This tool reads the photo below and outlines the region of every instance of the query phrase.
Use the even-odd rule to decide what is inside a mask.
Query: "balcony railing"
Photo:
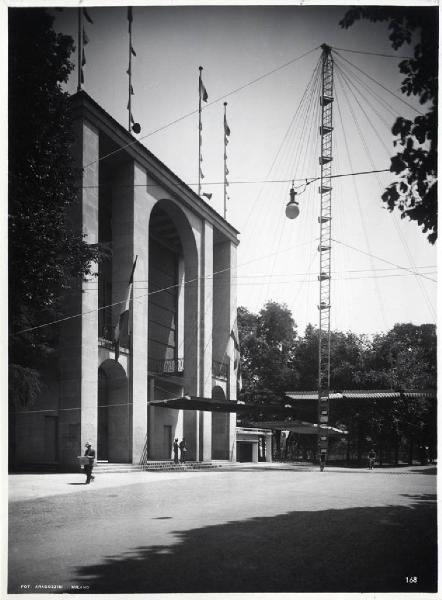
[[[212,376],[220,379],[224,379],[226,380],[228,379],[229,369],[229,363],[220,362],[220,361],[213,360],[212,363]]]
[[[148,362],[149,366],[149,371],[153,373],[157,373],[163,375],[181,375],[184,370],[184,358],[162,359],[149,358]]]
[[[101,337],[99,337],[98,340],[98,346],[113,351],[115,350],[115,344],[112,340]],[[119,350],[120,354],[129,354],[129,349],[121,345],[120,344]]]

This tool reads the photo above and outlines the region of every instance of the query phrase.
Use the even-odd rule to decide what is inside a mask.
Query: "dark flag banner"
[[[203,101],[206,102],[208,101],[208,94],[203,82],[202,79],[201,72],[200,75],[200,96]]]
[[[127,337],[129,334],[130,312],[132,291],[133,291],[133,280],[137,259],[136,257],[132,268],[124,302],[120,314],[119,319],[115,327],[114,334],[115,361],[118,361],[119,354],[120,342],[123,336]]]
[[[93,24],[93,21],[90,16],[86,8],[83,8],[82,10],[83,14],[87,21],[91,24]]]
[[[78,80],[78,85],[77,90],[80,90],[84,81],[84,72],[83,68],[86,64],[86,58],[84,48],[89,42],[89,38],[86,32],[84,25],[83,16],[90,24],[94,24],[89,14],[85,8],[79,8],[78,11]]]

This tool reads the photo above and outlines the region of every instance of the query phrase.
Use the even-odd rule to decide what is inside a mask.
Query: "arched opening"
[[[100,366],[98,372],[98,417],[97,450],[97,459],[112,462],[131,462],[131,407],[129,401],[128,379],[123,367],[118,363],[112,360],[106,360]]]
[[[229,460],[229,439],[230,413],[222,412],[212,412],[212,459],[217,460]],[[223,389],[219,386],[215,386],[212,391],[212,399],[219,401],[226,401],[226,397]]]
[[[198,258],[194,232],[187,216],[172,200],[158,200],[151,213],[149,227],[148,371],[151,383],[149,396],[151,400],[197,393],[199,344],[198,339]],[[185,411],[179,419],[179,410],[157,409],[150,407],[149,412],[149,456],[154,459],[171,458],[172,438],[185,436],[188,449],[188,457],[193,459],[196,454],[197,432],[196,411]]]

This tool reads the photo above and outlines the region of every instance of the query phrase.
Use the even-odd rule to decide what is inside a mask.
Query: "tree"
[[[396,181],[390,184],[381,197],[391,212],[396,207],[401,213],[402,218],[406,217],[417,222],[432,244],[437,240],[437,143],[438,67],[438,7],[390,7],[362,6],[348,10],[340,24],[344,28],[348,28],[361,18],[365,18],[373,22],[388,22],[392,47],[396,50],[405,44],[410,44],[417,35],[419,39],[414,48],[414,57],[402,60],[399,65],[400,72],[405,75],[400,90],[408,96],[416,96],[421,104],[427,106],[427,112],[416,117],[414,121],[398,116],[392,128],[392,132],[395,137],[394,145],[400,150],[391,159],[390,171],[400,177]]]
[[[288,307],[275,302],[268,302],[257,316],[241,306],[238,310],[238,326],[240,341],[243,382],[243,398],[263,402],[280,401],[284,392],[293,387],[296,376],[293,363],[294,344],[296,336],[295,323]]]
[[[11,8],[9,12],[9,296],[10,318],[10,385],[14,399],[26,404],[37,397],[41,386],[41,370],[54,351],[56,335],[51,327],[32,329],[60,317],[60,297],[86,275],[90,275],[92,262],[99,258],[99,249],[88,244],[81,233],[71,228],[66,217],[68,209],[77,199],[76,178],[78,174],[73,166],[71,153],[72,135],[68,94],[62,91],[61,84],[66,81],[73,67],[69,59],[73,48],[73,40],[68,36],[55,33],[52,28],[53,18],[42,8]]]

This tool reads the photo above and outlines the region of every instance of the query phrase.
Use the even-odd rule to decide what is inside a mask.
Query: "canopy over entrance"
[[[210,398],[211,397],[190,396],[186,395],[181,397],[150,401],[148,404],[155,407],[169,408],[172,409],[197,410],[215,412],[237,412],[238,408],[236,401],[232,401]]]
[[[249,423],[247,427],[271,429],[274,430],[278,430],[289,431],[300,434],[312,434],[317,435],[322,432],[326,435],[331,436],[340,436],[345,435],[349,432],[333,427],[320,425],[304,421],[296,420],[290,421],[266,421]]]

